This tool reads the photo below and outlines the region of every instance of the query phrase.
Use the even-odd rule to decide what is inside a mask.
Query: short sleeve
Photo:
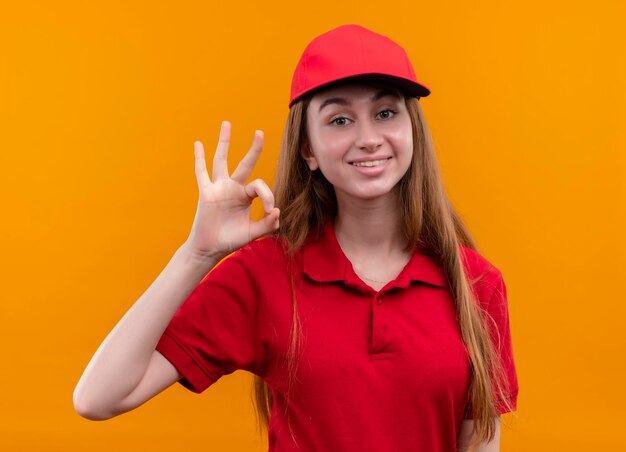
[[[176,367],[183,376],[179,382],[188,389],[197,393],[201,393],[222,376],[240,369],[255,372],[256,366],[255,346],[256,304],[257,300],[251,258],[245,248],[241,248],[217,265],[192,292],[172,318],[156,346],[157,350]]]
[[[496,403],[496,410],[498,414],[503,414],[517,409],[518,383],[514,359],[510,327],[507,292],[505,283],[500,272],[498,272],[498,279],[495,284],[495,288],[490,298],[487,308],[487,312],[493,321],[489,323],[490,332],[491,338],[501,359],[504,370],[504,377],[507,380],[502,382],[506,391],[505,398],[512,409],[508,409],[503,400],[499,398]],[[470,419],[474,419],[470,400],[467,405],[467,411],[465,418]]]

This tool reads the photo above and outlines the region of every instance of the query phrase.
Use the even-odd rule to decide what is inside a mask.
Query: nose
[[[370,120],[362,120],[357,123],[357,135],[355,145],[361,149],[369,151],[375,151],[383,144],[383,138],[375,123]]]

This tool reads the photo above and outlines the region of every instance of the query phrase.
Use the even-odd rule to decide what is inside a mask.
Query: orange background
[[[192,141],[200,139],[212,157],[221,119],[232,121],[231,171],[247,149],[256,128],[266,131],[266,147],[254,174],[271,184],[287,108],[290,78],[301,51],[313,36],[344,23],[358,23],[389,36],[406,47],[421,81],[433,91],[422,103],[435,140],[448,193],[476,237],[483,255],[502,270],[507,283],[514,350],[520,385],[517,417],[505,416],[512,426],[502,431],[502,451],[615,450],[625,446],[625,295],[620,287],[625,277],[626,129],[626,5],[619,1],[524,1],[508,7],[500,0],[472,2],[349,1],[289,2],[68,2],[13,2],[0,13],[0,179],[4,214],[0,229],[3,254],[2,289],[0,449],[16,451],[183,450],[262,451],[268,448],[256,433],[251,402],[251,375],[239,372],[223,378],[199,397],[177,384],[135,411],[102,423],[82,419],[73,409],[72,392],[92,354],[123,314],[153,281],[189,233],[197,199]]]

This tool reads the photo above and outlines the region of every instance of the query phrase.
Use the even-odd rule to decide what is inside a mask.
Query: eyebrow
[[[378,91],[370,97],[370,101],[374,102],[385,96],[390,96],[400,100],[401,98],[397,91],[392,90],[388,89],[383,89]],[[348,105],[351,103],[348,100],[342,97],[336,96],[327,99],[323,101],[318,110],[319,113],[325,107],[331,104]]]

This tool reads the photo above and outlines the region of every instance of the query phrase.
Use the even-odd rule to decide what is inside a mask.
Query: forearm
[[[115,406],[136,388],[144,375],[156,346],[165,329],[178,309],[202,279],[216,264],[217,260],[202,259],[193,255],[184,243],[176,252],[164,269],[150,286],[131,307],[107,336],[95,353],[80,379],[74,392],[74,403],[78,406],[87,406],[91,409],[106,411]]]

